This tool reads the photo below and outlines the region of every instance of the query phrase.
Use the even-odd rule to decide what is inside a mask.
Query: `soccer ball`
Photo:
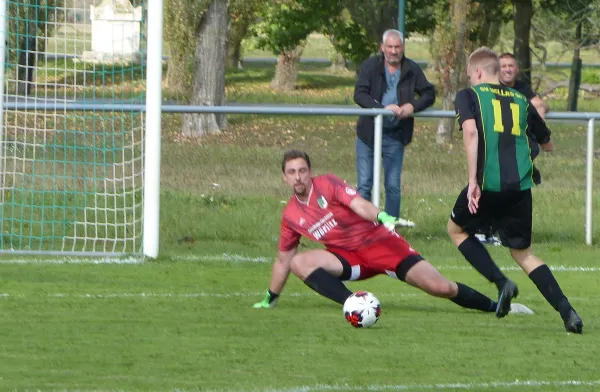
[[[372,293],[364,291],[359,291],[348,297],[344,304],[343,309],[344,316],[350,324],[357,328],[366,328],[375,324],[378,320],[381,313],[381,306],[379,301]]]

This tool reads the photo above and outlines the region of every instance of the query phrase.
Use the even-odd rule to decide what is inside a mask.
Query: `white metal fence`
[[[375,117],[374,171],[373,182],[372,202],[379,207],[380,196],[382,121],[384,115],[394,115],[391,111],[380,109],[344,108],[340,107],[314,106],[216,106],[212,107],[202,106],[162,105],[162,112],[199,113],[262,114],[269,115],[279,114],[296,115],[318,115],[351,116],[367,115]],[[588,245],[592,244],[593,179],[594,144],[595,120],[600,118],[600,113],[562,112],[554,112],[547,115],[548,120],[573,120],[587,121],[586,188],[585,229],[585,240]],[[415,117],[442,118],[455,118],[455,113],[451,111],[431,110],[415,113]],[[158,173],[147,173],[146,181],[159,181]],[[155,135],[155,137],[147,137],[147,143],[160,143],[160,137]]]
[[[160,105],[160,93],[148,93],[148,100],[152,97],[155,105],[131,104],[59,103],[50,101],[44,102],[35,101],[5,102],[4,107],[10,109],[33,110],[38,109],[75,111],[84,109],[102,111],[124,110],[128,111],[138,110],[147,112],[146,142],[145,148],[144,205],[144,254],[150,257],[158,256],[159,224],[159,198],[161,137],[160,122],[161,113],[216,113],[239,114],[288,115],[375,116],[374,170],[372,202],[379,207],[380,197],[382,121],[384,115],[394,115],[391,111],[380,109],[369,109],[313,105],[309,106],[273,106],[259,105],[211,106]],[[586,186],[585,229],[585,240],[588,245],[592,244],[593,178],[595,120],[600,118],[600,113],[568,112],[554,112],[547,115],[547,120],[587,121]],[[455,118],[455,113],[451,111],[428,110],[414,114],[415,117],[430,118]],[[158,89],[161,85],[154,86],[149,84],[148,89]]]

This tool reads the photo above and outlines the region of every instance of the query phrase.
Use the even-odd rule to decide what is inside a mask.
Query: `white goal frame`
[[[145,119],[143,185],[142,252],[144,256],[154,258],[158,257],[159,243],[159,212],[161,132],[162,76],[163,46],[162,42],[163,34],[163,0],[147,0],[147,6],[146,103],[138,109],[146,112]],[[5,84],[6,60],[5,53],[6,49],[8,0],[0,0],[0,146],[5,143],[4,122],[4,110],[9,107],[17,107],[24,110],[35,110],[35,105],[25,103],[12,105],[5,101]],[[80,256],[106,256],[102,252],[52,251],[51,254],[57,254]],[[47,106],[56,105],[54,110],[77,110],[67,108],[68,104],[64,104],[59,107],[54,103]],[[45,251],[21,252],[15,253],[45,254]],[[0,155],[0,174],[5,170],[2,164],[2,156]],[[97,105],[91,105],[99,110],[103,109]],[[124,103],[123,108],[128,105]],[[114,105],[106,105],[112,106],[115,111]]]

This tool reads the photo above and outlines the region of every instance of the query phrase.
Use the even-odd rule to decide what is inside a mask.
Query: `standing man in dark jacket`
[[[435,90],[433,85],[429,83],[420,67],[413,61],[404,56],[404,36],[397,30],[386,30],[383,35],[380,54],[371,57],[364,62],[355,85],[354,98],[355,103],[364,108],[383,108],[392,111],[396,116],[383,116],[382,157],[384,171],[385,201],[385,212],[393,216],[400,217],[401,191],[401,176],[405,146],[411,142],[414,128],[414,120],[411,115],[427,108],[435,102]],[[373,183],[374,116],[360,116],[357,125],[357,133],[356,148],[358,192],[365,199],[370,200]],[[406,224],[411,226],[412,222]]]

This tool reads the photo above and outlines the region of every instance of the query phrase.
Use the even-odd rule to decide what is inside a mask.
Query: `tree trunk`
[[[241,58],[241,40],[237,42],[230,42],[227,55],[226,64],[227,68],[232,68],[243,69]]]
[[[271,82],[271,88],[281,91],[291,91],[295,89],[297,74],[297,67],[303,51],[305,43],[302,43],[292,50],[283,52],[279,55],[274,78]]]
[[[329,70],[329,72],[337,74],[341,74],[349,72],[348,71],[347,66],[347,62],[343,55],[337,52],[330,54],[331,67],[330,65]]]
[[[465,58],[466,27],[469,4],[469,0],[454,0],[451,2],[452,22],[452,27],[448,29],[447,25],[441,28],[446,32],[438,32],[444,36],[439,38],[446,41],[443,59],[444,67],[442,89],[441,94],[443,110],[452,110],[454,98],[458,90],[462,83],[464,70]],[[455,119],[444,119],[440,120],[436,134],[436,142],[439,144],[445,144],[451,142],[455,124]]]
[[[191,101],[191,105],[214,106],[222,106],[225,101],[225,63],[227,50],[228,10],[227,0],[212,0],[201,22],[197,32],[195,54],[194,52],[195,66],[193,78],[193,89]],[[210,133],[220,132],[221,127],[225,127],[225,114],[183,114],[182,133],[186,136],[200,136]]]
[[[20,95],[27,95],[31,93],[31,89],[34,83],[34,72],[36,67],[37,39],[37,26],[35,23],[31,22],[27,24],[26,34],[21,38],[19,55],[18,58],[18,69],[17,76],[18,82],[17,93]]]
[[[241,45],[242,41],[247,35],[250,23],[250,19],[244,18],[235,24],[231,24],[228,43],[228,48],[226,64],[227,68],[235,68],[242,69],[241,54]]]
[[[472,52],[473,50],[482,46],[486,46],[491,48],[495,46],[500,36],[500,29],[502,25],[499,21],[499,12],[498,7],[490,7],[490,5],[481,2],[477,8],[476,14],[469,18],[469,24],[478,32],[471,46],[467,51]]]
[[[533,52],[533,54],[540,63],[540,67],[538,69],[537,75],[534,79],[532,76],[531,85],[533,91],[539,91],[542,82],[547,71],[546,63],[548,55],[548,51],[544,44],[544,39],[539,35],[541,34],[536,34],[535,26],[532,25],[532,30],[531,45],[539,52]]]
[[[336,74],[339,73],[345,73],[349,72],[347,68],[347,61],[345,57],[332,46],[336,43],[335,37],[332,33],[329,37],[332,44],[331,48],[329,52],[329,59],[331,62],[331,66],[329,67],[329,71]]]
[[[466,69],[466,58],[465,49],[467,29],[467,16],[469,8],[469,0],[455,0],[453,20],[456,30],[456,40],[455,51],[456,55],[453,79],[452,80],[452,92],[455,96],[461,84],[461,80],[464,80],[463,75]]]
[[[494,47],[498,43],[499,39],[501,36],[501,26],[503,26],[499,23],[491,23],[491,26],[486,46],[490,47]]]
[[[165,78],[165,85],[170,91],[175,92],[179,95],[183,95],[186,102],[189,98],[189,92],[191,89],[192,84],[193,64],[194,60],[192,55],[184,53],[179,53],[173,44],[170,49],[170,53]]]
[[[454,128],[454,119],[450,118],[444,118],[440,119],[436,133],[436,144],[448,144],[452,139]],[[442,97],[442,110],[453,110],[453,100],[454,96],[445,92]]]
[[[520,78],[528,82],[531,82],[531,64],[530,41],[531,22],[533,15],[533,7],[532,0],[512,0],[513,8],[514,36],[514,53],[520,68]]]
[[[494,20],[490,20],[489,13],[482,9],[482,15],[480,29],[479,33],[477,37],[477,41],[476,46],[479,47],[484,46],[488,46],[487,44],[490,38],[491,30],[493,25],[499,24]]]
[[[575,46],[572,63],[571,74],[569,82],[569,89],[567,103],[567,111],[577,111],[577,109],[579,86],[581,82],[581,75],[582,61],[580,57],[580,50],[582,43],[582,20],[577,24],[575,36]]]

